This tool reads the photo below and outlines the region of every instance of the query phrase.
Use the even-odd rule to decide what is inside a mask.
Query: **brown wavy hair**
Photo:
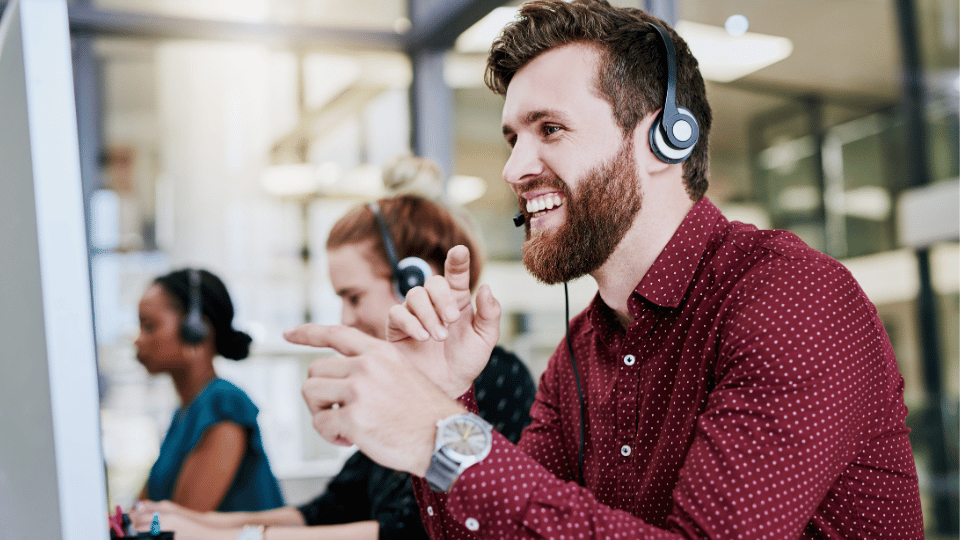
[[[380,212],[387,226],[399,260],[409,257],[419,257],[443,273],[447,252],[456,245],[464,245],[469,249],[471,257],[470,278],[470,289],[475,291],[483,265],[483,255],[458,218],[436,203],[417,195],[403,195],[378,201]],[[374,262],[384,270],[384,275],[389,275],[390,265],[380,228],[372,211],[365,203],[355,207],[334,224],[326,243],[326,250],[336,249],[347,245],[371,243]]]
[[[676,105],[688,109],[698,121],[700,133],[699,139],[690,157],[683,164],[683,175],[686,191],[692,200],[697,201],[704,195],[708,185],[708,141],[712,115],[698,63],[684,40],[662,21],[638,9],[613,7],[605,0],[533,0],[522,5],[516,20],[507,25],[492,45],[487,64],[484,82],[496,93],[504,95],[513,76],[529,62],[541,54],[555,48],[575,43],[592,44],[601,51],[601,61],[595,83],[600,95],[611,104],[617,122],[627,137],[642,118],[663,106],[666,90],[666,70],[659,36],[647,23],[654,23],[665,29],[672,40],[676,51],[677,69]]]

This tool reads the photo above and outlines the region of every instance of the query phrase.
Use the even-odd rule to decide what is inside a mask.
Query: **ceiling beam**
[[[345,28],[324,27],[301,24],[287,24],[201,19],[119,11],[95,8],[84,2],[75,2],[68,6],[69,27],[73,36],[114,37],[149,39],[190,39],[264,42],[269,44],[345,48],[361,50],[400,51],[404,49],[401,36],[391,31],[379,32]],[[8,3],[0,0],[0,9]]]
[[[403,40],[405,49],[409,51],[426,50],[438,50],[451,48],[459,35],[492,11],[506,3],[506,0],[410,0],[408,5],[411,16],[412,27]]]

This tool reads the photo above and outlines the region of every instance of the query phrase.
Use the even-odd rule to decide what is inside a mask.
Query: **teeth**
[[[560,195],[556,193],[549,193],[527,201],[526,206],[527,213],[534,213],[555,208],[560,206],[562,202]]]

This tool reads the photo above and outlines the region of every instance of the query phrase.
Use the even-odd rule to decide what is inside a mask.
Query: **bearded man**
[[[697,64],[683,40],[662,22],[636,9],[610,7],[604,0],[538,0],[527,3],[494,43],[488,60],[487,85],[505,97],[501,127],[511,153],[502,176],[516,193],[527,232],[522,259],[532,275],[549,284],[590,274],[600,290],[588,308],[574,318],[541,378],[529,425],[515,446],[477,419],[471,383],[499,338],[499,306],[488,287],[481,287],[473,304],[469,290],[469,253],[461,246],[449,251],[444,277],[434,277],[390,311],[387,343],[337,327],[301,326],[286,335],[293,342],[338,349],[344,357],[315,361],[303,390],[317,429],[326,440],[355,444],[377,462],[421,477],[415,485],[425,526],[432,538],[611,538],[704,539],[923,538],[917,478],[905,422],[902,376],[877,312],[845,267],[785,231],[767,231],[729,220],[705,197],[711,113]]]

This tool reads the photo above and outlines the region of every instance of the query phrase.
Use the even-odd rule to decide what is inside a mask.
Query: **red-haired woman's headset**
[[[405,300],[406,294],[412,289],[418,286],[423,286],[428,278],[432,276],[432,271],[428,263],[419,257],[409,257],[399,260],[386,223],[380,212],[377,202],[372,202],[367,205],[375,217],[380,229],[386,253],[391,269],[394,291],[401,302]]]

